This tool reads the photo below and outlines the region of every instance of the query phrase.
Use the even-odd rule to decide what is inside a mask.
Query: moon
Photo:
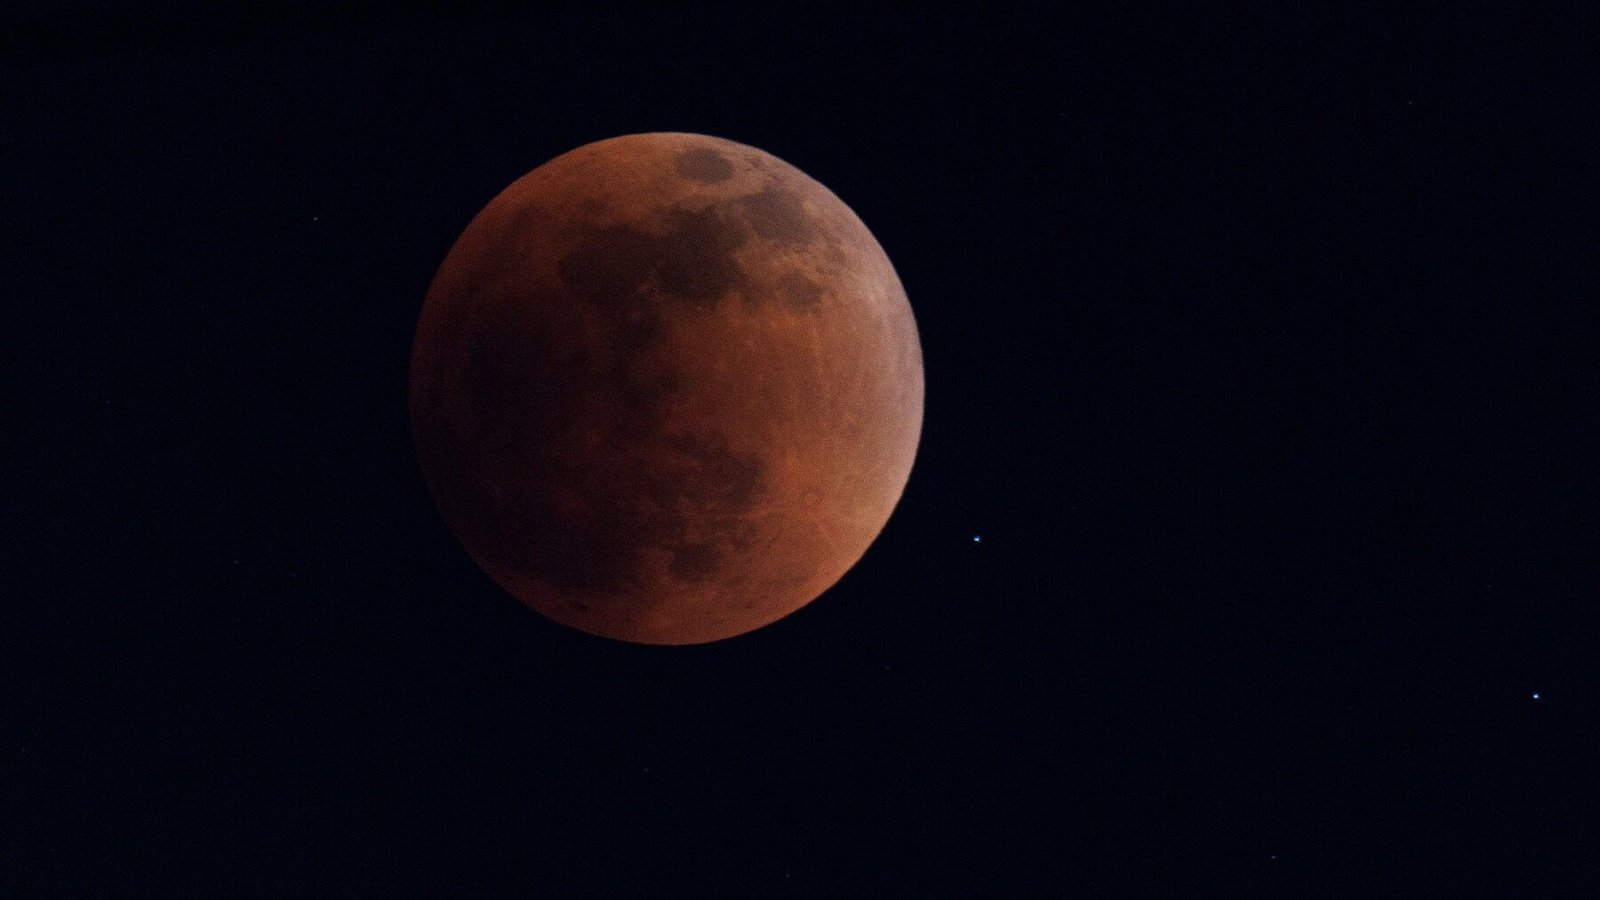
[[[478,213],[448,252],[426,294],[411,352],[409,390],[412,433],[423,475],[446,524],[480,568],[514,597],[556,622],[602,637],[648,644],[694,644],[720,640],[761,628],[812,602],[854,566],[883,529],[907,485],[920,437],[924,398],[923,361],[916,323],[897,273],[873,235],[845,203],[802,171],[759,149],[720,138],[686,133],[648,133],[609,138],[566,152],[516,180]]]

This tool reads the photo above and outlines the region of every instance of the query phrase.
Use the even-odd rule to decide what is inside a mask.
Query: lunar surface
[[[653,132],[604,140],[567,152],[514,182],[476,216],[448,253],[426,296],[411,356],[410,394],[413,435],[425,477],[448,526],[481,568],[515,597],[555,621],[595,635],[651,644],[692,644],[724,639],[767,625],[811,602],[854,566],[884,526],[906,486],[920,436],[924,396],[922,356],[912,311],[891,263],[866,227],[839,198],[796,168],[754,147],[702,135]]]

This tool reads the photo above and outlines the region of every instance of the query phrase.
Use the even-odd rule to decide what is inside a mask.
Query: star
[[[972,542],[977,543],[981,542],[981,535],[976,534],[972,536]]]
[[[1541,693],[1536,691],[1531,694],[1531,698],[1535,701],[1541,700]]]

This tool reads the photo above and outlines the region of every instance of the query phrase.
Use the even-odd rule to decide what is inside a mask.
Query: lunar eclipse
[[[591,634],[649,644],[695,644],[732,637],[772,623],[813,601],[855,565],[881,531],[905,489],[920,437],[924,392],[920,343],[910,305],[889,259],[858,216],[823,185],[769,153],[727,140],[685,133],[651,133],[606,139],[565,153],[513,182],[472,220],[445,258],[425,298],[411,355],[410,400],[413,435],[424,475],[447,525],[481,569],[516,598],[551,619]]]

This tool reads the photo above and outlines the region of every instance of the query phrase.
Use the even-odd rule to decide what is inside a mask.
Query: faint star
[[[972,540],[975,544],[981,542],[981,535],[976,535],[976,534],[972,536]]]
[[[1541,694],[1538,692],[1532,692],[1531,696],[1533,700],[1537,701],[1541,699]]]

